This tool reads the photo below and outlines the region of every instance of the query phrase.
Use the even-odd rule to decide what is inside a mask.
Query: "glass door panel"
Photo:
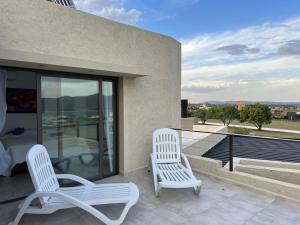
[[[41,83],[42,120],[42,141],[49,153],[55,169],[59,173],[70,173],[78,175],[85,178],[98,178],[102,177],[100,166],[100,154],[99,142],[100,138],[99,131],[99,81],[95,80],[89,80],[68,78],[41,76]]]
[[[116,163],[115,145],[114,147],[115,139],[115,135],[114,131],[115,129],[114,122],[115,124],[114,117],[114,95],[113,82],[109,81],[103,81],[102,84],[102,97],[103,105],[102,109],[103,121],[104,134],[103,135],[103,147],[104,151],[103,166],[104,175],[107,176],[111,174],[116,173],[116,168],[115,161]]]

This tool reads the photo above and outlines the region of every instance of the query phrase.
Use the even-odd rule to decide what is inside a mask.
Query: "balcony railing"
[[[244,135],[222,132],[214,132],[198,131],[183,129],[174,129],[181,133],[182,147],[184,152],[191,155],[196,155],[222,161],[223,168],[226,164],[231,172],[234,168],[234,158],[243,158],[263,160],[279,161],[283,162],[300,163],[300,139],[286,138],[278,138]]]

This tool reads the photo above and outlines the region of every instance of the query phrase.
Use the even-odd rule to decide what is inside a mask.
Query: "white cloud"
[[[300,58],[296,57],[269,57],[271,58],[254,60],[243,62],[239,62],[227,64],[220,63],[212,65],[202,65],[198,67],[196,66],[190,69],[188,68],[183,68],[183,77],[184,81],[192,79],[192,80],[196,80],[196,78],[203,79],[211,79],[215,78],[219,79],[221,78],[226,79],[234,76],[238,76],[241,78],[246,79],[250,77],[255,77],[259,76],[259,74],[263,73],[265,74],[280,71],[283,73],[288,69],[300,70]],[[265,77],[261,77],[262,80]]]
[[[131,23],[135,23],[137,22],[139,18],[141,13],[138,10],[134,9],[127,11],[123,8],[106,7],[99,11],[98,11],[97,15],[107,18],[117,21]]]
[[[245,101],[249,100],[256,101],[292,101],[299,102],[299,94],[300,78],[296,79],[267,80],[245,81],[234,81],[230,82],[222,81],[216,81],[218,84],[218,86],[212,86],[209,84],[201,82],[191,85],[193,86],[185,85],[182,86],[182,98],[188,98],[190,102],[203,102],[202,99],[206,99],[203,101],[227,101],[231,100],[238,101]]]
[[[189,40],[183,40],[184,45],[183,48],[183,53],[188,56],[191,55],[202,55],[201,50],[210,50],[204,52],[208,53],[209,52],[214,53],[215,49],[225,46],[229,45],[238,44],[244,44],[250,47],[255,47],[264,51],[260,52],[264,55],[276,52],[279,46],[280,46],[286,41],[290,40],[291,38],[296,39],[300,37],[300,18],[290,20],[279,23],[266,23],[259,26],[253,26],[233,31],[228,31],[220,33],[215,33],[200,35]],[[224,53],[223,57],[227,55]]]
[[[224,89],[225,88],[227,88],[233,85],[236,82],[228,81],[224,81],[218,80],[220,81],[213,80],[215,81],[208,81],[194,82],[182,85],[182,91],[189,92],[201,92],[205,93],[208,92],[212,92]]]
[[[189,101],[200,102],[210,100],[226,100],[239,99],[250,100],[261,99],[277,101],[285,101],[300,100],[293,88],[296,88],[295,84],[300,84],[300,17],[277,23],[266,23],[259,26],[252,26],[237,30],[217,33],[202,34],[190,39],[182,40],[183,64],[182,93],[183,97],[191,99]],[[218,88],[215,87],[210,85],[215,83]],[[283,94],[278,96],[278,92]],[[281,88],[286,92],[282,92]]]
[[[124,8],[124,1],[120,0],[74,0],[75,4],[77,8],[78,9],[87,12],[123,23],[134,24],[138,21],[141,15],[141,12],[136,9],[130,9],[128,10]]]

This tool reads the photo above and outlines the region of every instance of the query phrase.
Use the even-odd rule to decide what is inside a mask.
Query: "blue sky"
[[[159,0],[74,0],[77,8],[100,16],[134,25],[149,30],[169,35],[182,42],[182,98],[187,98],[192,102],[201,102],[213,100],[238,100],[267,101],[300,101],[299,95],[300,79],[300,0],[294,0]]]

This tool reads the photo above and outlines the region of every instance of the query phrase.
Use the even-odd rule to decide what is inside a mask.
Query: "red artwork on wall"
[[[30,89],[25,89],[7,88],[6,91],[7,109],[7,113],[36,113],[37,111],[37,95],[36,90]]]

